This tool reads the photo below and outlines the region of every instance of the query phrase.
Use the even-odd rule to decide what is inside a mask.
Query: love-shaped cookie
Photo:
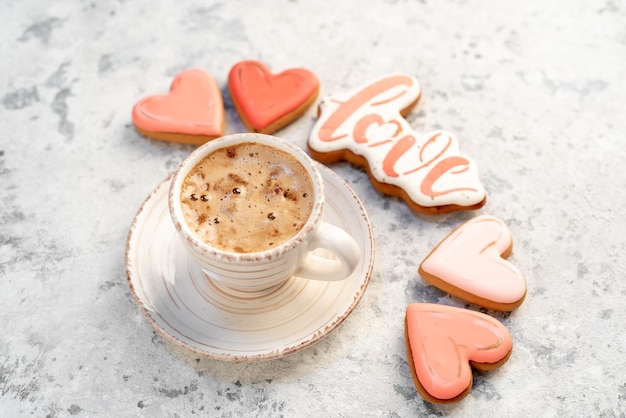
[[[506,327],[493,317],[479,312],[445,305],[422,303],[413,303],[407,307],[405,319],[405,338],[408,362],[416,388],[426,400],[436,403],[446,403],[458,401],[467,395],[472,387],[473,379],[471,367],[481,370],[492,370],[504,364],[509,358],[512,348],[512,338]]]
[[[229,73],[228,86],[232,101],[237,111],[248,130],[260,133],[270,134],[282,128],[302,115],[313,103],[318,95],[319,87],[319,82],[316,76],[309,70],[302,68],[289,69],[274,75],[263,63],[253,60],[245,60],[234,65]]]
[[[143,98],[135,104],[132,113],[133,123],[138,132],[145,136],[166,141],[190,144],[201,144],[224,134],[224,107],[220,89],[214,79],[205,71],[201,69],[190,69],[180,73],[174,78],[168,94],[154,95]]]
[[[510,255],[513,246],[511,232],[504,222],[497,218],[487,215],[481,215],[466,222],[454,230],[436,246],[420,265],[419,272],[424,279],[444,291],[467,301],[486,308],[503,311],[509,311],[518,307],[524,300],[527,288],[525,279],[519,269],[505,259]]]
[[[320,162],[327,163],[344,160],[365,168],[374,187],[383,193],[400,197],[416,212],[435,214],[457,210],[479,209],[486,201],[485,191],[479,179],[476,164],[468,157],[462,154],[456,137],[446,131],[416,132],[403,117],[416,105],[421,95],[421,87],[414,77],[404,74],[392,74],[372,81],[347,93],[337,93],[324,98],[319,107],[319,117],[313,128],[308,141],[308,148],[311,155]]]

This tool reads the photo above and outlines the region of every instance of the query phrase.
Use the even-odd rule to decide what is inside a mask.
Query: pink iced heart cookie
[[[408,362],[416,388],[426,400],[436,403],[448,403],[458,401],[468,394],[472,385],[472,367],[481,370],[491,370],[499,367],[507,361],[512,351],[512,338],[506,327],[493,317],[482,313],[445,305],[422,303],[413,303],[408,306],[405,318],[405,339]]]
[[[229,74],[228,85],[230,94],[236,109],[247,128],[251,131],[268,134],[275,132],[301,116],[312,104],[316,99],[319,89],[319,82],[316,76],[308,70],[303,68],[293,68],[274,75],[263,63],[253,60],[245,60],[234,65]]]
[[[512,264],[505,260],[512,251],[512,237],[509,229],[502,221],[492,216],[482,215],[468,221],[457,228],[441,241],[423,261],[419,268],[419,274],[428,282],[446,292],[480,306],[490,309],[508,311],[515,309],[522,303],[526,295],[526,281],[521,272]]]
[[[137,102],[132,111],[132,117],[134,125],[138,132],[145,136],[166,141],[190,144],[200,144],[224,135],[224,108],[220,89],[214,79],[207,73],[200,69],[191,69],[182,72],[176,76],[172,83],[169,94],[148,96]]]

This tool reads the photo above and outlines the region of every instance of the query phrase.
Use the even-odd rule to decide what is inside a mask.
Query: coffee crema
[[[277,246],[294,236],[305,224],[311,212],[314,198],[313,183],[305,168],[295,157],[275,147],[251,142],[226,147],[213,151],[196,164],[182,182],[180,199],[186,223],[197,236],[211,246],[227,252],[246,253],[264,251]]]

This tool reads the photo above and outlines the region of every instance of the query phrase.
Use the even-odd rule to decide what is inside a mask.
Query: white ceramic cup
[[[302,149],[287,141],[269,135],[245,133],[225,136],[208,142],[193,151],[181,164],[172,177],[169,193],[169,208],[171,217],[184,245],[193,259],[198,263],[206,275],[221,288],[241,296],[258,294],[258,292],[268,291],[281,284],[294,275],[301,278],[330,281],[342,280],[350,276],[355,269],[361,257],[361,251],[353,237],[341,228],[321,221],[325,197],[323,180],[313,161]],[[314,193],[312,210],[304,226],[291,238],[279,245],[263,251],[248,253],[227,252],[212,246],[198,237],[186,223],[181,203],[181,184],[192,168],[207,155],[218,149],[238,144],[251,142],[264,146],[273,147],[288,153],[299,161],[306,170],[312,181]],[[332,259],[318,256],[311,252],[318,248],[323,248],[333,253],[336,257]]]

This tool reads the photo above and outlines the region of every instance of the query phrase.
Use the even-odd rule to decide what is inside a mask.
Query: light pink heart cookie
[[[133,108],[132,113],[133,123],[138,132],[145,136],[166,141],[198,145],[224,135],[224,108],[220,89],[213,77],[205,71],[200,69],[189,69],[178,74],[173,81],[168,94],[150,95],[137,102]]]
[[[419,274],[428,282],[444,291],[474,304],[493,310],[508,311],[515,309],[523,302],[527,290],[525,278],[518,268],[506,260],[512,250],[512,237],[509,229],[502,221],[492,216],[483,215],[471,219],[454,230],[442,241],[435,248],[424,260],[419,267]]]

